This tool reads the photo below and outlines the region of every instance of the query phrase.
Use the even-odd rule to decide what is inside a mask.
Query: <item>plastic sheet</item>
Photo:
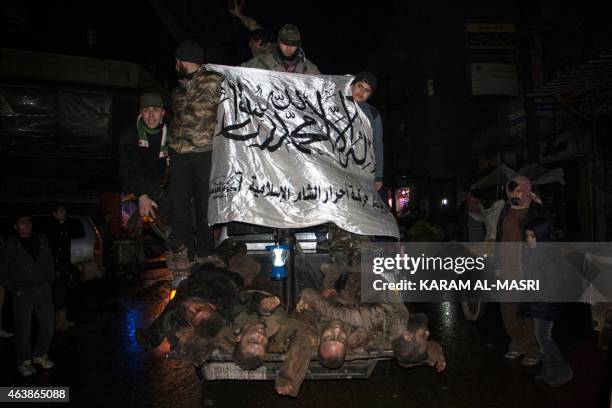
[[[83,91],[13,86],[0,86],[0,148],[3,155],[16,156],[57,157],[91,157],[106,158],[111,156],[113,145],[111,133],[112,95],[90,91]]]

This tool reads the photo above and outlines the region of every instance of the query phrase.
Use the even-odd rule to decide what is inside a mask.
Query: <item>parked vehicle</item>
[[[94,279],[103,277],[105,272],[103,267],[102,258],[102,243],[100,235],[94,223],[90,217],[86,215],[68,215],[66,222],[71,234],[71,262],[81,273],[80,277],[84,281],[88,281]],[[5,239],[15,233],[13,216],[0,216],[0,233]],[[44,235],[46,226],[51,219],[51,215],[32,215],[33,227],[33,231]]]

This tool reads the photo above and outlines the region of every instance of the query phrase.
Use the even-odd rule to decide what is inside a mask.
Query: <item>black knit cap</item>
[[[378,81],[376,76],[371,73],[367,71],[360,71],[356,76],[352,83],[363,82],[367,83],[372,89],[372,94],[374,94],[376,90]]]
[[[194,41],[186,40],[188,41],[183,41],[179,44],[175,53],[175,58],[182,61],[194,63],[199,64],[203,64],[203,48],[199,44]]]

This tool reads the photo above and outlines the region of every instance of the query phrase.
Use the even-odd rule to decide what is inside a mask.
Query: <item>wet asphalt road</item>
[[[439,341],[445,349],[449,367],[440,375],[430,368],[402,369],[392,362],[380,363],[370,380],[305,382],[297,399],[276,396],[271,381],[223,381],[200,384],[191,366],[166,358],[167,344],[151,352],[141,352],[134,338],[135,328],[148,324],[167,302],[170,276],[166,269],[148,270],[140,278],[119,280],[115,282],[101,281],[84,285],[73,299],[72,319],[79,325],[76,329],[55,336],[50,353],[57,367],[24,380],[16,373],[12,341],[0,340],[0,386],[70,386],[71,406],[86,407],[318,407],[420,407],[488,407],[553,408],[609,407],[610,383],[608,352],[596,351],[596,334],[591,330],[589,308],[581,304],[566,305],[564,320],[555,326],[554,333],[562,350],[569,359],[575,374],[574,381],[555,390],[533,380],[537,369],[525,369],[517,362],[506,362],[502,357],[509,341],[505,334],[497,305],[491,304],[482,320],[474,323],[465,321],[458,304],[418,304],[413,309],[429,313],[432,338]]]

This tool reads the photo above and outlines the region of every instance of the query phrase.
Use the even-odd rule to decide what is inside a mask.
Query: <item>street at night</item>
[[[612,408],[612,18],[607,1],[563,3],[552,0],[384,1],[156,0],[33,3],[8,0],[0,4],[0,393],[0,406],[36,406],[54,403],[80,407],[292,407]]]
[[[14,354],[10,340],[1,342],[1,383],[17,386],[69,386],[72,406],[211,407],[249,406],[256,407],[334,407],[345,405],[356,407],[538,407],[604,407],[607,401],[606,383],[609,379],[607,353],[595,351],[596,335],[590,327],[588,306],[567,304],[568,314],[572,319],[561,323],[555,330],[574,370],[575,378],[572,383],[558,389],[550,389],[543,383],[534,381],[535,369],[526,369],[517,362],[504,361],[503,355],[508,343],[496,305],[489,305],[483,320],[473,323],[465,320],[458,304],[415,304],[414,309],[430,314],[432,336],[443,344],[448,361],[448,368],[439,374],[430,368],[403,369],[391,361],[379,363],[370,380],[306,381],[297,400],[276,396],[272,381],[199,381],[193,367],[185,363],[167,358],[168,344],[149,352],[142,351],[134,338],[135,329],[150,322],[168,301],[170,275],[167,269],[148,270],[138,279],[124,280],[116,283],[100,282],[84,287],[78,298],[79,311],[73,316],[78,327],[72,331],[57,336],[50,351],[58,364],[56,368],[24,380],[13,369]]]

